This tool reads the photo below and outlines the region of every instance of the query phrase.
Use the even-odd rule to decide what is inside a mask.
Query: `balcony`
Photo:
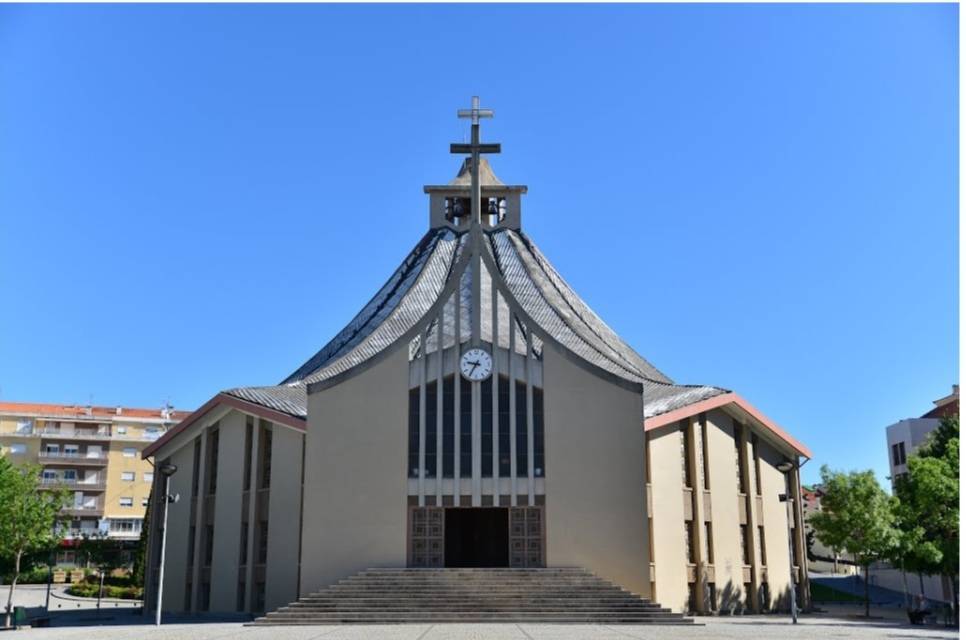
[[[70,505],[61,510],[63,514],[71,516],[96,516],[103,515],[103,503],[99,500],[85,504],[76,504]]]
[[[41,451],[38,455],[41,462],[52,464],[87,465],[102,466],[108,464],[108,457],[106,452]]]
[[[50,478],[42,478],[40,484],[40,489],[49,489],[66,488],[75,491],[83,491],[100,492],[106,490],[106,481],[98,479],[93,481],[88,479]]]
[[[111,440],[111,434],[110,429],[84,429],[64,430],[57,428],[36,429],[34,433],[38,434],[43,438],[47,439],[54,438],[70,440],[76,439],[91,440]]]

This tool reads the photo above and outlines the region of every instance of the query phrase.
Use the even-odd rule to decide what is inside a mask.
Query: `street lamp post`
[[[163,498],[164,512],[162,523],[162,536],[160,556],[159,575],[156,610],[156,618],[155,622],[156,626],[160,626],[161,621],[163,586],[167,530],[167,524],[169,504],[174,502],[178,499],[170,495],[170,478],[177,470],[178,466],[168,463],[161,466],[160,471],[164,478],[164,494]]]
[[[794,560],[794,541],[792,538],[792,530],[790,526],[788,527],[789,543],[789,555],[791,584],[790,593],[790,601],[792,621],[794,625],[798,623],[797,596],[797,579]],[[779,501],[789,503],[794,510],[794,498],[792,494],[792,477],[789,475],[796,466],[792,461],[784,460],[775,467],[784,474],[786,478],[786,485],[788,493],[779,494]],[[786,513],[790,523],[794,522],[794,512],[793,510],[790,515],[786,506]]]

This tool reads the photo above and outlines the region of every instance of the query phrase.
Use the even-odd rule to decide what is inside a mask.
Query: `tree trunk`
[[[865,570],[865,617],[870,617],[870,607],[869,584],[869,566],[867,563],[864,568]]]
[[[8,593],[8,599],[5,617],[5,627],[10,629],[13,610],[13,598],[16,584],[19,577],[21,559],[23,551],[16,552],[13,575]]]

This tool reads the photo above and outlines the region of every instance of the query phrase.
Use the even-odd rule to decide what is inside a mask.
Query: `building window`
[[[425,443],[425,462],[424,477],[435,477],[437,472],[437,418],[436,381],[425,383],[425,396],[426,400],[424,413],[426,442]]]
[[[210,567],[213,559],[214,531],[213,525],[208,524],[205,529],[205,550],[203,567]]]
[[[240,532],[240,553],[239,564],[243,566],[247,564],[248,544],[248,522],[242,522]]]
[[[141,529],[142,521],[138,519],[111,519],[109,525],[109,531],[113,533],[118,533],[131,534],[140,533]]]
[[[132,447],[127,447],[123,449],[123,457],[133,458],[137,456],[137,449]]]
[[[498,417],[499,461],[499,477],[509,477],[511,468],[510,452],[509,379],[505,376],[499,376],[498,385],[498,403],[499,413]]]
[[[31,434],[33,431],[33,421],[29,419],[21,419],[17,421],[15,433],[22,435]]]
[[[751,564],[751,549],[750,530],[748,524],[740,524],[740,534],[742,545],[742,554],[743,564],[747,566]]]
[[[251,486],[251,478],[252,452],[254,425],[254,420],[252,416],[246,416],[246,421],[244,465],[243,486],[244,491],[250,490]]]
[[[272,460],[272,450],[273,432],[270,426],[266,424],[263,431],[264,435],[262,457],[261,489],[266,489],[270,488],[271,482]]]
[[[752,451],[754,463],[756,495],[761,497],[762,493],[761,472],[761,468],[759,452],[759,440],[757,435],[752,435]]]
[[[703,476],[703,487],[705,491],[710,491],[710,471],[708,423],[705,414],[701,414],[699,420],[701,435],[702,466]]]
[[[187,563],[189,567],[194,566],[195,552],[195,526],[193,525],[189,527],[188,545],[187,554]]]
[[[516,429],[516,473],[517,477],[528,477],[528,440],[527,403],[526,384],[515,380]]]
[[[690,564],[696,564],[697,562],[695,545],[693,539],[693,528],[691,522],[686,521],[684,524],[685,530],[685,542],[686,562]]]
[[[454,409],[455,405],[454,392],[454,377],[450,376],[443,379],[443,388],[442,423],[443,427],[442,438],[443,449],[442,454],[442,476],[451,479],[454,475],[454,432],[455,428],[454,421]]]
[[[131,482],[135,480],[136,476],[135,472],[126,472],[121,472],[121,480],[125,482]]]
[[[692,462],[691,449],[688,436],[688,424],[687,420],[682,420],[679,425],[679,434],[682,464],[682,483],[685,488],[692,489]]]
[[[144,473],[143,474],[143,481],[146,482],[153,482],[154,473],[152,472],[146,472]]]
[[[12,444],[8,446],[9,453],[13,455],[22,455],[26,453],[26,444]]]
[[[207,453],[208,453],[207,476],[207,490],[206,495],[211,495],[216,494],[217,482],[219,439],[219,429],[216,427],[209,431]]]
[[[157,440],[160,436],[162,432],[160,428],[154,427],[146,427],[143,432],[144,439],[149,440]]]
[[[116,434],[119,435],[126,435],[127,433],[127,427],[125,426],[120,426],[120,425],[116,427]]]
[[[472,463],[473,459],[472,440],[472,417],[473,413],[472,396],[472,384],[459,375],[460,383],[460,397],[461,401],[460,412],[460,476],[464,478],[472,477]]]
[[[244,580],[238,582],[236,598],[236,612],[243,612],[245,609],[245,598],[246,584]]]
[[[893,465],[896,466],[906,464],[905,442],[900,442],[892,445]]]
[[[707,563],[713,565],[714,563],[713,543],[712,528],[712,523],[709,521],[705,521],[705,533],[706,553]]]
[[[716,584],[713,582],[707,582],[707,609],[713,612],[717,611],[717,593]]]
[[[149,498],[147,497],[143,497],[141,501],[141,506],[143,507],[147,507],[149,502]]]
[[[737,485],[740,494],[748,494],[747,480],[745,470],[745,458],[743,448],[743,434],[741,425],[734,423],[734,438],[736,462]]]
[[[419,472],[419,388],[415,388],[409,390],[409,417],[408,428],[409,434],[408,445],[408,466],[410,478],[419,478]]]
[[[259,527],[257,564],[265,564],[267,560],[268,540],[268,521],[259,521]]]
[[[764,528],[761,524],[757,527],[758,531],[758,538],[759,556],[760,562],[762,566],[767,566],[766,555],[766,549],[764,533]]]
[[[133,507],[133,497],[119,497],[119,506],[124,507]]]
[[[492,376],[481,382],[481,477],[489,477],[493,476],[493,404],[493,381]]]
[[[191,493],[192,497],[197,497],[199,489],[199,478],[201,454],[201,438],[197,436],[194,440],[193,449],[192,478]]]
[[[543,477],[546,473],[546,468],[544,438],[543,392],[541,388],[533,387],[533,409],[534,431],[534,475],[537,477]]]

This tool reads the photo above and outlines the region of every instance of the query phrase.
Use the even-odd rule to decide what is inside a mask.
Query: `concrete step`
[[[373,568],[347,578],[255,620],[252,625],[375,624],[430,622],[505,622],[647,624],[690,624],[691,620],[629,592],[581,568],[521,569],[431,569]]]

